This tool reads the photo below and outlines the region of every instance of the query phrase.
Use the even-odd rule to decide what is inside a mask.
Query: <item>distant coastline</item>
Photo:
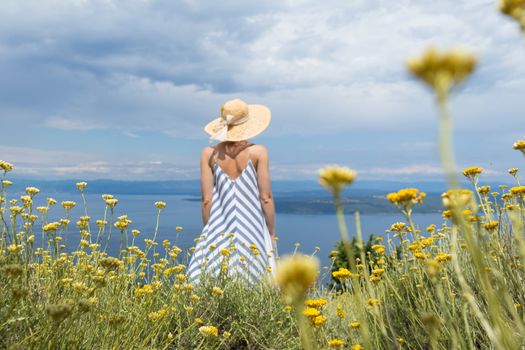
[[[357,210],[363,214],[396,213],[397,209],[388,202],[385,197],[387,193],[403,188],[416,187],[428,193],[422,205],[418,206],[418,213],[436,213],[442,210],[441,201],[441,194],[446,188],[444,183],[436,182],[421,182],[418,186],[414,183],[393,181],[378,181],[364,180],[356,183],[343,193],[343,201],[345,212],[351,213]],[[331,195],[315,181],[273,180],[272,185],[275,199],[276,211],[281,213],[305,215],[328,214],[334,214],[334,207]],[[114,195],[175,195],[184,196],[186,201],[200,201],[200,180],[148,181],[94,180],[88,181],[87,193],[94,194],[110,193]],[[13,186],[10,190],[10,193],[23,192],[27,186],[35,186],[48,193],[73,193],[77,191],[75,185],[78,180],[38,180],[15,178]],[[490,184],[496,191],[499,184]],[[465,188],[470,188],[470,184],[464,183]]]

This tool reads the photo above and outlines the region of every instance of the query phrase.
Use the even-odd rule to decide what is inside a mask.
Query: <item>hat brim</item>
[[[245,122],[238,125],[232,125],[229,127],[225,141],[240,141],[255,137],[263,131],[269,126],[271,118],[271,112],[269,108],[263,105],[256,104],[248,105],[249,112],[249,119]],[[214,135],[220,128],[221,118],[219,117],[207,124],[203,130],[210,135]]]

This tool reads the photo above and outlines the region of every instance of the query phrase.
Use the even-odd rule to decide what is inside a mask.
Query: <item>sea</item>
[[[168,204],[161,212],[156,241],[160,243],[166,239],[187,252],[181,262],[186,263],[191,253],[188,249],[195,244],[195,239],[201,234],[202,224],[200,203],[195,196],[181,195],[137,195],[123,194],[114,197],[119,199],[113,213],[114,219],[125,214],[132,222],[128,230],[137,229],[142,233],[136,238],[135,245],[144,246],[144,239],[152,239],[156,226],[157,210],[154,203],[160,200]],[[277,255],[282,257],[297,252],[318,256],[321,266],[321,282],[328,282],[332,262],[328,255],[335,247],[337,242],[341,237],[335,214],[293,214],[276,212]],[[34,207],[46,205],[46,197],[53,197],[59,202],[49,210],[48,217],[49,222],[65,218],[65,211],[60,205],[60,201],[69,200],[76,201],[76,206],[70,212],[69,244],[74,246],[79,243],[80,237],[75,223],[85,212],[82,198],[79,193],[47,193],[34,196]],[[366,240],[370,234],[383,236],[386,240],[385,230],[389,228],[392,223],[405,220],[401,214],[388,213],[360,214],[361,229]],[[97,230],[95,221],[103,218],[105,204],[100,194],[86,194],[87,213],[91,218],[91,230],[94,235]],[[416,213],[414,215],[415,224],[422,230],[433,223],[438,226],[443,222],[439,213]],[[120,242],[119,231],[114,228],[107,252],[117,256]],[[344,214],[350,237],[356,235],[356,226],[354,214]],[[111,214],[108,210],[108,222]]]

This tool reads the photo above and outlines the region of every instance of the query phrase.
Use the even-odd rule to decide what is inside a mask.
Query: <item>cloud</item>
[[[46,119],[44,123],[46,127],[64,130],[90,130],[104,128],[100,124],[96,124],[88,120],[81,120],[73,118],[55,117],[51,117]]]
[[[47,147],[59,149],[63,130],[69,134],[113,131],[137,140],[160,139],[167,134],[175,140],[166,152],[186,161],[185,154],[206,136],[202,131],[203,125],[217,115],[219,105],[228,99],[240,97],[249,102],[266,104],[272,108],[273,121],[264,138],[270,143],[305,149],[312,143],[324,145],[324,151],[285,170],[286,159],[275,157],[282,166],[275,175],[285,177],[296,171],[309,177],[317,166],[338,154],[342,162],[355,162],[357,167],[374,171],[398,168],[408,176],[431,175],[428,168],[418,168],[411,164],[430,164],[433,160],[437,118],[432,94],[406,73],[405,60],[431,44],[441,48],[462,46],[480,55],[478,70],[450,101],[456,127],[457,147],[460,157],[476,158],[476,154],[492,155],[518,136],[525,104],[520,92],[525,88],[525,55],[517,25],[498,13],[493,0],[393,1],[387,0],[357,1],[330,0],[319,2],[296,0],[253,2],[227,0],[220,3],[209,1],[69,0],[5,0],[0,14],[0,120],[8,135],[22,134],[20,125],[51,130],[55,138],[33,139]],[[106,168],[123,172],[120,176],[132,176],[131,167],[119,159],[118,144],[112,144],[113,156],[106,156],[99,150],[89,155],[92,167],[103,175]],[[171,166],[167,154],[157,176],[170,176],[182,170],[180,161]],[[80,171],[74,161],[68,161],[65,167],[53,170],[57,175]],[[495,167],[507,166],[511,158],[497,155]],[[337,134],[348,133],[348,138],[335,145],[330,140]],[[140,161],[148,162],[151,156],[144,152]],[[341,144],[352,151],[347,153],[340,151]],[[355,135],[368,135],[357,143]],[[491,142],[478,143],[489,135]]]

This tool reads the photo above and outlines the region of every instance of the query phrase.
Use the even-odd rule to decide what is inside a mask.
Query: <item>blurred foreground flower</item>
[[[315,257],[307,255],[295,254],[294,255],[281,258],[277,266],[275,278],[275,282],[281,289],[286,299],[288,304],[301,301],[304,297],[307,291],[316,281],[319,271],[319,260]]]
[[[469,190],[463,189],[456,189],[454,190],[450,190],[442,194],[443,206],[447,209],[464,209],[470,204],[472,204],[473,198],[473,192]]]
[[[408,68],[411,73],[430,86],[439,94],[445,94],[465,80],[472,72],[476,65],[476,58],[472,54],[459,50],[452,50],[440,52],[433,48],[429,48],[424,52],[422,56],[409,59],[407,63]]]
[[[513,145],[513,149],[516,150],[521,151],[524,155],[525,157],[525,140],[517,140]]]
[[[351,184],[355,179],[357,175],[356,172],[346,167],[334,165],[335,166],[328,166],[319,170],[319,177],[320,175],[319,183],[333,193],[337,194],[345,187]]]
[[[525,0],[500,0],[499,7],[500,11],[505,15],[510,16],[520,24],[522,31],[525,31]]]

